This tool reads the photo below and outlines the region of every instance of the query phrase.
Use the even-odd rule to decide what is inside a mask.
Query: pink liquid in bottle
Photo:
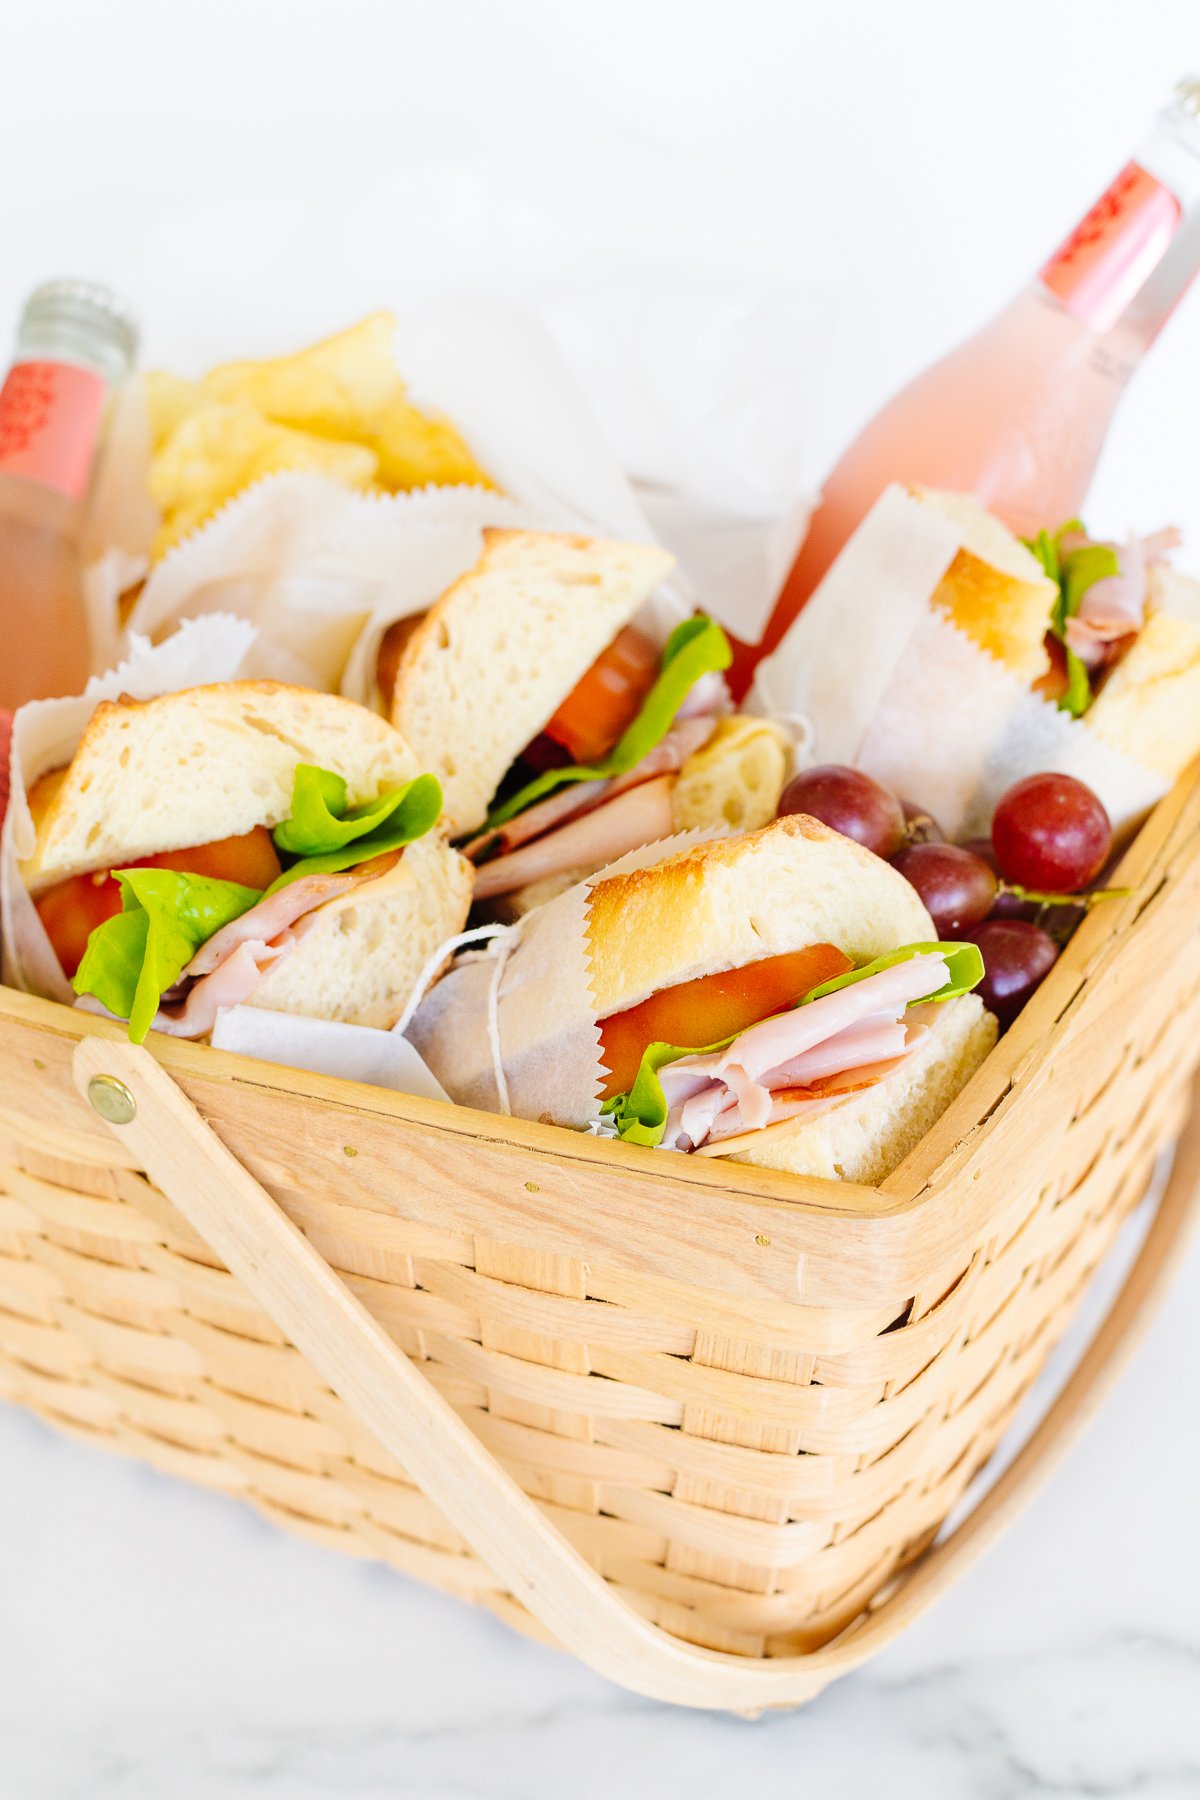
[[[888,402],[852,444],[824,485],[822,500],[759,646],[737,645],[731,678],[736,694],[745,691],[757,661],[775,647],[854,529],[891,481],[972,492],[1022,536],[1080,512],[1118,402],[1131,374],[1200,265],[1200,82],[1184,86],[1136,161],[1128,164],[1026,289],[981,330],[917,377]]]
[[[108,291],[83,282],[57,281],[40,288],[29,300],[20,326],[16,358],[0,389],[0,707],[14,710],[27,700],[81,692],[90,672],[90,649],[81,583],[80,533],[111,390],[132,361],[137,334]]]

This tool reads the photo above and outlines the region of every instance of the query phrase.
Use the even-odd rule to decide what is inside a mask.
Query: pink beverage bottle
[[[986,326],[904,387],[866,426],[824,484],[823,498],[759,646],[739,646],[733,673],[735,692],[744,691],[757,661],[775,647],[845,542],[891,480],[974,492],[1014,530],[1026,534],[1079,513],[1123,388],[1200,266],[1200,80],[1187,80],[1160,115],[1151,136],[1023,292]]]
[[[80,532],[112,393],[133,362],[137,338],[133,323],[108,290],[82,281],[64,280],[45,284],[31,296],[22,315],[14,361],[0,391],[0,708],[13,710],[28,699],[80,692],[90,672],[88,633],[81,587]]]

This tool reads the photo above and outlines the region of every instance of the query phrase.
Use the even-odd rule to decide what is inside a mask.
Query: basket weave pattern
[[[162,1056],[222,1137],[557,1525],[631,1604],[681,1639],[754,1658],[806,1651],[848,1626],[927,1543],[997,1441],[1179,1123],[1200,1048],[1200,794],[1188,781],[1160,808],[1129,855],[1125,876],[1139,891],[1094,912],[1023,1019],[909,1162],[879,1191],[687,1165],[602,1143],[371,1093],[172,1045]],[[524,1613],[166,1201],[90,1117],[66,1074],[74,1040],[113,1029],[22,996],[0,999],[0,1397],[31,1407],[61,1428],[251,1501],[277,1522],[344,1551],[376,1558],[529,1625]]]

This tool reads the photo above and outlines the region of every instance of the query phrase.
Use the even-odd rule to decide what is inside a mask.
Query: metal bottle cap
[[[41,284],[29,298],[22,314],[19,334],[21,342],[54,340],[86,350],[118,365],[120,373],[130,368],[136,356],[139,342],[138,327],[130,309],[106,286],[81,279],[63,278]]]

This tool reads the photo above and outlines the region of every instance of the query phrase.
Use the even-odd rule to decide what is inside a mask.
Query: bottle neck
[[[1133,364],[1155,339],[1200,268],[1200,117],[1183,96],[1163,111],[1152,134],[1038,273],[1037,290],[1091,330],[1118,363]]]
[[[114,310],[111,296],[86,284],[62,282],[49,285],[32,297],[22,320],[13,362],[0,391],[0,475],[56,491],[72,502],[82,502],[89,488],[113,387],[127,373],[133,350],[132,328]]]

